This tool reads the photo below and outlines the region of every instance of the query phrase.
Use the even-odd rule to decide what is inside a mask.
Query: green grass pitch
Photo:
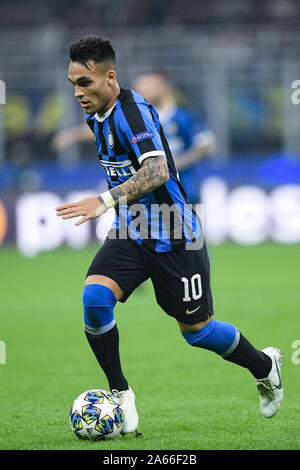
[[[0,339],[6,343],[6,364],[0,364],[1,405],[0,449],[100,449],[111,450],[244,449],[300,449],[299,412],[300,365],[292,362],[292,343],[300,338],[300,300],[299,277],[300,251],[297,245],[286,246],[269,243],[252,247],[243,247],[228,243],[218,247],[209,247],[212,264],[212,285],[214,297],[215,318],[234,323],[247,338],[259,349],[269,346],[280,347],[285,357],[283,379],[285,398],[278,414],[269,420],[262,417],[259,410],[259,401],[254,381],[248,371],[225,361],[213,353],[188,346],[180,335],[176,322],[162,312],[156,303],[151,283],[147,282],[132,295],[126,304],[117,305],[115,315],[120,333],[120,346],[124,372],[135,392],[140,419],[139,429],[144,437],[121,436],[114,441],[96,442],[79,441],[71,432],[68,420],[69,409],[76,396],[91,388],[107,388],[106,380],[90,350],[83,331],[83,318],[81,302],[82,287],[87,268],[97,248],[93,245],[79,252],[64,248],[29,259],[24,258],[12,248],[1,247],[1,320]]]

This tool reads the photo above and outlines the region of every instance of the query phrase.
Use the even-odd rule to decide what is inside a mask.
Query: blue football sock
[[[182,333],[182,335],[189,344],[193,346],[213,351],[225,358],[233,352],[239,342],[240,336],[239,330],[232,324],[212,319],[211,321],[198,331],[190,333]]]

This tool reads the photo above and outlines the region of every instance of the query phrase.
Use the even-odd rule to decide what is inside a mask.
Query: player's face
[[[96,112],[103,114],[113,103],[115,96],[116,76],[115,71],[107,66],[107,64],[100,64],[90,61],[89,68],[78,62],[69,62],[68,79],[74,84],[74,94],[80,103],[85,112],[92,114]]]

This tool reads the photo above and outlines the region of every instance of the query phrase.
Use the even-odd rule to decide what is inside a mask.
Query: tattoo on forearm
[[[169,179],[167,164],[164,156],[159,156],[157,157],[152,157],[148,158],[143,162],[142,166],[130,179],[118,186],[110,190],[111,195],[118,205],[119,200],[121,200],[126,198],[128,203],[132,202],[140,198],[146,194],[153,191],[164,184]]]

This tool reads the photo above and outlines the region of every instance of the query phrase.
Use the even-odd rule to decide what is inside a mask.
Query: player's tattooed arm
[[[74,224],[77,226],[91,219],[95,219],[105,213],[108,208],[123,203],[129,203],[138,199],[148,193],[153,191],[163,185],[169,178],[168,167],[164,156],[158,156],[145,159],[141,167],[130,179],[98,197],[89,197],[73,203],[64,204],[56,208],[56,214],[63,219],[68,219],[81,216],[83,217]]]
[[[168,181],[169,177],[168,169],[166,159],[163,155],[160,156],[150,157],[144,160],[140,169],[124,183],[110,190],[110,193],[116,204],[116,205],[126,199],[128,203],[132,202],[155,190]]]

